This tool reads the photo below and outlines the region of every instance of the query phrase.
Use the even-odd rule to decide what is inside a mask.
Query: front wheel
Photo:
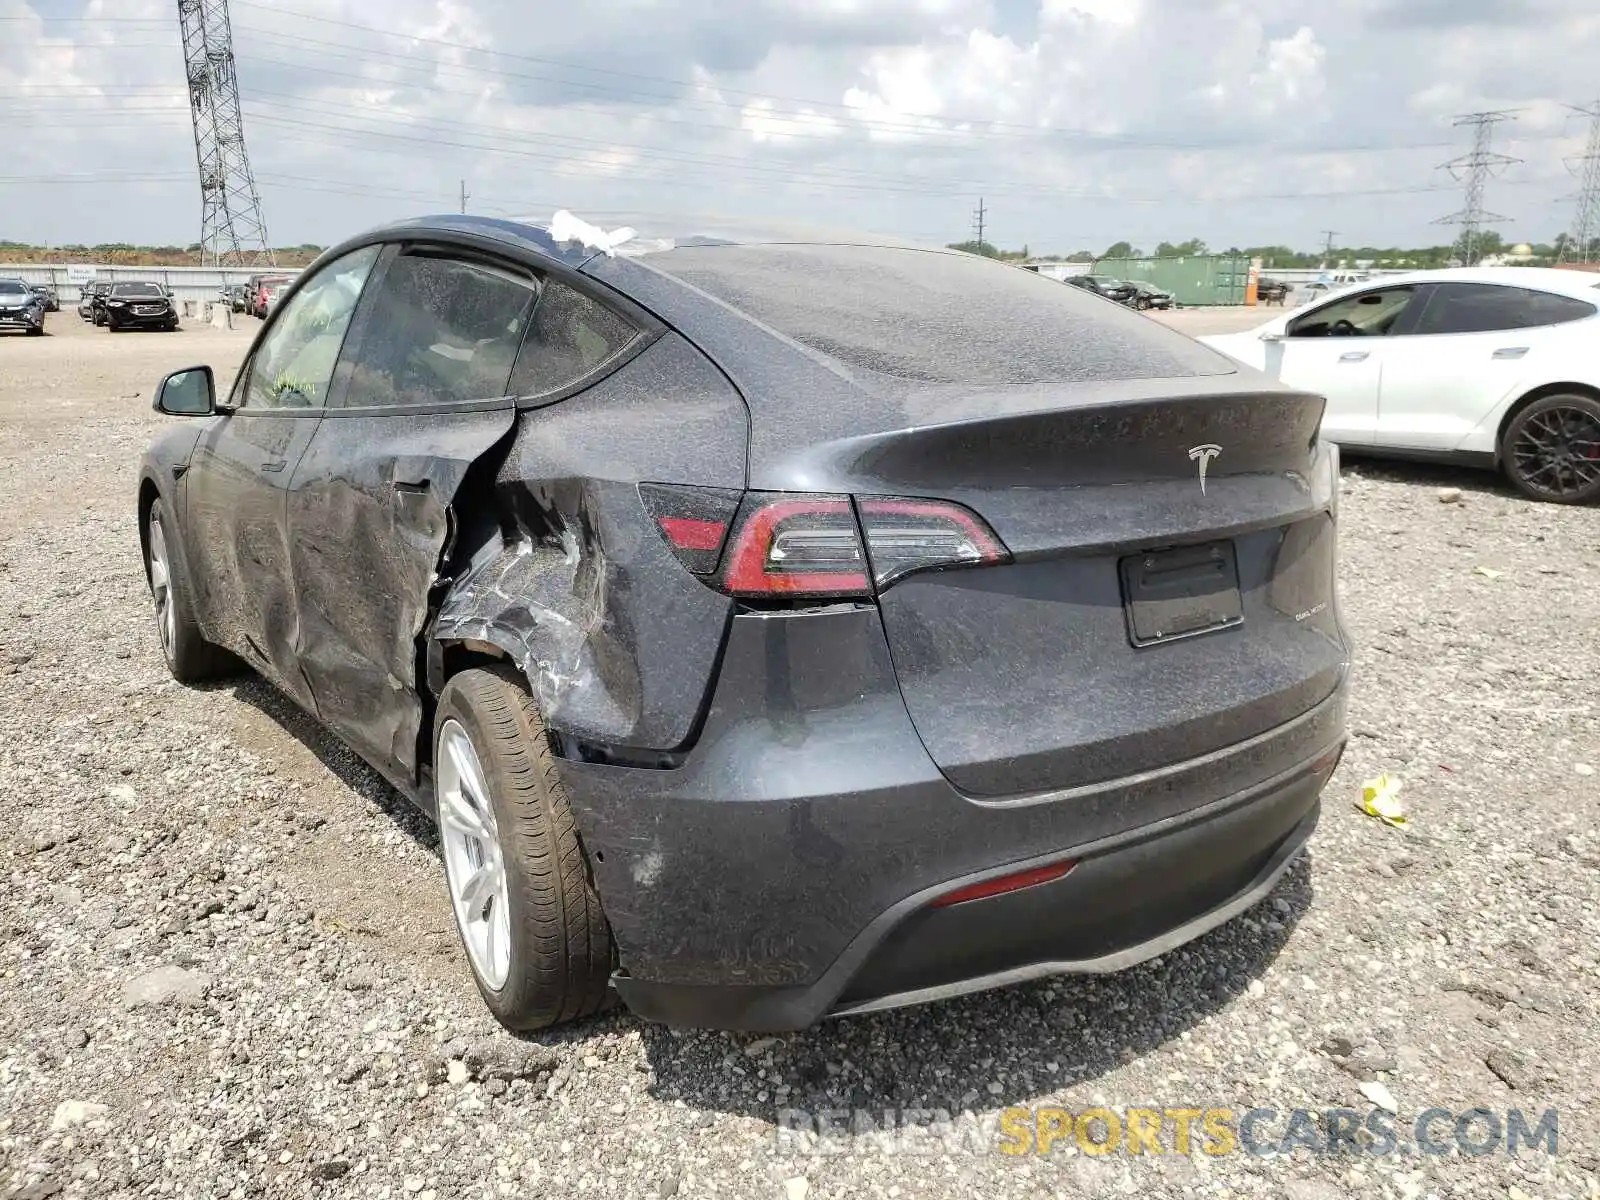
[[[1502,466],[1508,478],[1523,493],[1536,500],[1568,504],[1600,501],[1600,400],[1580,393],[1544,396],[1519,412],[1506,429],[1501,450]]]
[[[146,573],[156,612],[159,639],[170,673],[180,683],[197,683],[229,674],[238,664],[231,654],[204,639],[196,620],[186,578],[173,557],[173,537],[177,534],[164,499],[158,496],[149,509],[146,530]]]
[[[477,987],[496,1018],[510,1030],[535,1030],[593,1014],[609,1004],[614,954],[612,938],[567,801],[537,704],[514,672],[502,669],[471,669],[452,677],[440,697],[435,724],[434,776],[441,849],[452,909]]]

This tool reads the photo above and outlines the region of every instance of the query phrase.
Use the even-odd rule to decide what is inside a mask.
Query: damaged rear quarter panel
[[[495,480],[494,497],[503,532],[477,552],[443,601],[433,629],[430,665],[442,674],[440,650],[455,642],[489,643],[505,653],[526,675],[552,732],[606,746],[667,750],[680,748],[692,739],[716,666],[733,602],[696,579],[677,561],[643,508],[636,485],[646,481],[738,489],[744,486],[749,419],[741,397],[708,360],[681,336],[669,332],[616,372],[575,396],[520,412],[517,436]]]

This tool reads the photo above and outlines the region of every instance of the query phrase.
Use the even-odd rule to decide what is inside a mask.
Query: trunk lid
[[[1315,397],[1273,390],[1238,390],[1236,386],[1131,384],[1058,389],[1055,406],[1025,410],[848,439],[810,460],[805,470],[855,494],[911,495],[955,501],[982,515],[1013,554],[1009,564],[914,574],[883,591],[879,603],[899,682],[913,721],[934,761],[957,788],[974,797],[1001,797],[1097,784],[1202,755],[1250,739],[1316,706],[1336,690],[1349,659],[1334,605],[1333,451],[1315,443],[1323,403]],[[984,411],[983,398],[969,395],[970,411]]]

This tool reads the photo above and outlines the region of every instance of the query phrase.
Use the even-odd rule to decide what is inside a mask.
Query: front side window
[[[627,347],[636,335],[636,330],[620,317],[592,299],[559,282],[549,281],[544,284],[510,382],[511,393],[521,396],[534,396],[555,392],[585,378]]]
[[[402,254],[392,262],[378,286],[350,367],[350,380],[341,402],[344,407],[415,406],[497,398],[508,394],[508,380],[538,294],[536,282],[489,266],[425,254]]]
[[[1558,324],[1593,316],[1598,312],[1595,305],[1575,298],[1528,289],[1490,284],[1446,283],[1437,287],[1416,329],[1417,334],[1475,333],[1519,329]]]
[[[328,265],[304,286],[282,310],[255,353],[241,407],[252,411],[323,406],[345,334],[366,280],[382,247],[372,246],[354,252]]]
[[[1287,329],[1288,337],[1355,336],[1383,336],[1390,332],[1413,298],[1416,289],[1411,285],[1363,292],[1337,300],[1292,322]]]

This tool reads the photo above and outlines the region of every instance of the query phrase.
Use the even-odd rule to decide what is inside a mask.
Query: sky
[[[1517,110],[1495,133],[1494,149],[1519,159],[1488,185],[1485,201],[1508,240],[1549,241],[1572,221],[1572,160],[1583,153],[1589,121],[1566,106],[1600,101],[1600,7],[1591,0],[578,0],[231,0],[233,40],[248,146],[273,244],[328,243],[393,218],[458,210],[463,179],[470,212],[545,220],[560,206],[603,224],[612,212],[802,219],[943,244],[971,237],[980,200],[989,242],[1040,254],[1201,238],[1214,247],[1268,245],[1393,245],[1448,244],[1453,233],[1430,222],[1461,209],[1461,188],[1437,165],[1469,150],[1470,132],[1451,121],[1470,110]],[[173,0],[0,0],[0,240],[187,245],[199,238],[200,201],[177,17]]]

